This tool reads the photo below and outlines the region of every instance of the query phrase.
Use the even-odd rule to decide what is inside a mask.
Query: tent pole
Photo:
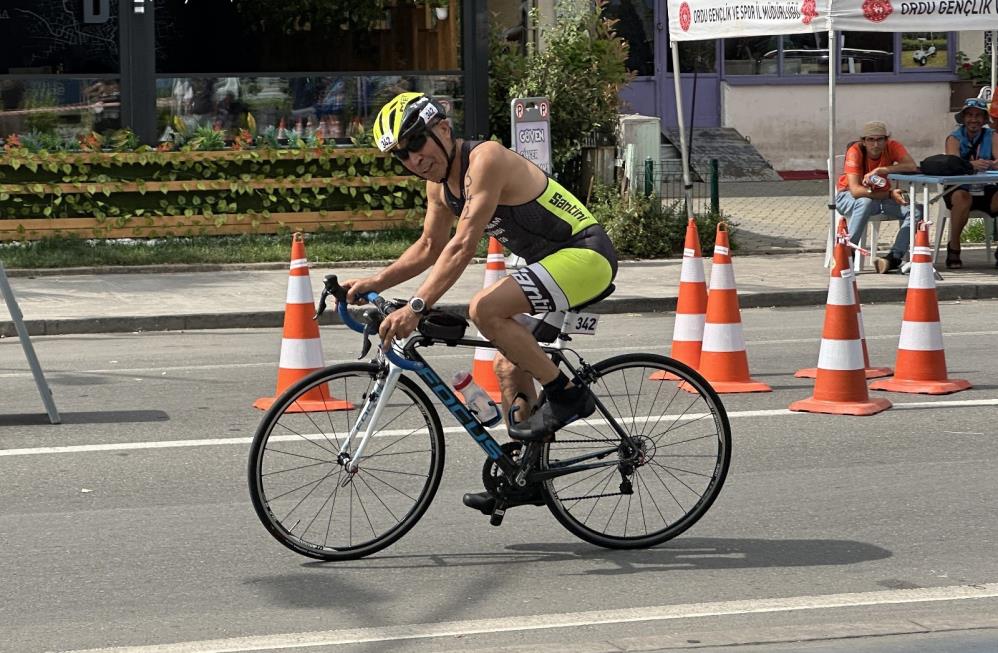
[[[677,41],[670,39],[670,46],[673,68],[674,93],[675,97],[677,120],[679,129],[681,160],[684,188],[684,195],[687,217],[689,219],[694,217],[692,203],[692,187],[690,173],[689,154],[685,130],[685,122],[683,112],[682,92],[681,88],[679,54]]]
[[[829,267],[833,259],[834,236],[836,229],[835,192],[837,181],[835,166],[835,89],[836,76],[839,60],[835,29],[829,29],[828,34],[829,63],[828,80],[828,153],[827,163],[828,177],[828,207],[830,214],[830,224],[826,248],[825,267]]]
[[[998,39],[998,31],[991,31],[992,38],[991,41],[992,45],[991,50],[991,80],[992,98],[994,98],[995,92],[996,82],[998,82],[998,67],[996,67],[996,59],[998,59],[998,42],[995,40]]]

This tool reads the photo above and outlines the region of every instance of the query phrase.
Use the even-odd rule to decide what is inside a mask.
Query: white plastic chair
[[[975,209],[970,211],[968,218],[968,224],[971,219],[982,219],[985,229],[985,259],[986,263],[990,263],[992,259],[991,246],[998,228],[998,217],[988,214],[990,213]],[[943,205],[940,212],[939,223],[935,229],[935,234],[933,256],[933,263],[937,261],[943,233],[950,218],[950,210]]]

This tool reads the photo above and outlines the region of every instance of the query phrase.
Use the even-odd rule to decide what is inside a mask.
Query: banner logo
[[[868,20],[875,23],[883,22],[893,12],[893,8],[888,0],[865,0],[862,6],[863,15]]]
[[[688,31],[691,23],[691,11],[688,2],[683,2],[680,7],[679,16],[680,26],[683,31]]]
[[[802,23],[809,26],[812,21],[818,14],[815,0],[803,0],[801,7]]]

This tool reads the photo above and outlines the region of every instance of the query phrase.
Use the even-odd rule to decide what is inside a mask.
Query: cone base
[[[870,389],[904,393],[936,395],[953,393],[971,388],[972,384],[968,381],[960,379],[926,380],[913,380],[892,378],[876,382],[870,385]]]
[[[879,413],[892,407],[892,403],[888,400],[882,398],[872,399],[867,402],[839,402],[815,399],[813,396],[806,399],[794,402],[789,406],[789,410],[797,412],[807,412],[844,415],[867,416]]]
[[[709,385],[719,394],[749,393],[756,392],[771,392],[772,388],[767,384],[751,379],[747,381],[717,381],[706,379]],[[696,392],[691,388],[685,383],[680,383],[679,387],[688,392]]]
[[[893,369],[884,367],[880,368],[874,367],[865,368],[865,378],[868,379],[880,378],[892,375],[893,373]],[[797,378],[817,378],[817,368],[804,368],[797,371],[794,375]]]
[[[345,410],[351,410],[355,407],[353,403],[345,400],[330,399],[325,401],[311,400],[299,400],[287,408],[285,412],[290,413],[317,412],[329,412]],[[253,405],[255,408],[266,411],[271,407],[278,397],[267,397],[256,400]]]

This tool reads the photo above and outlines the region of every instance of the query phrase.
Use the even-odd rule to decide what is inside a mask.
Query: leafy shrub
[[[643,259],[668,257],[680,253],[683,248],[687,223],[686,213],[680,201],[667,206],[658,198],[641,196],[621,197],[613,187],[596,186],[589,207],[595,217],[606,229],[620,256]],[[723,220],[719,214],[713,213],[695,216],[702,249],[708,252],[713,248],[717,224]]]
[[[541,52],[532,51],[525,55],[515,52],[494,29],[491,37],[490,70],[490,130],[494,136],[509,145],[509,109],[511,98],[518,97],[545,96],[551,101],[552,164],[556,170],[579,155],[584,141],[592,132],[612,132],[616,124],[619,106],[618,89],[632,78],[626,67],[627,45],[614,31],[614,22],[603,17],[602,11],[606,1],[600,0],[591,11],[561,13],[545,32],[546,45]]]

